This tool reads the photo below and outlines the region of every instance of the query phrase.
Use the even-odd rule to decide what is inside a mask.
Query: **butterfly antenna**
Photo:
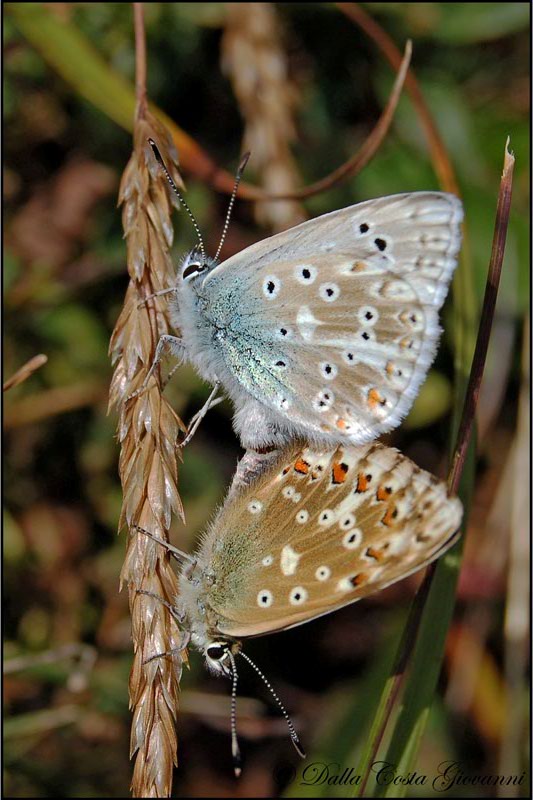
[[[284,717],[290,732],[290,737],[293,744],[300,757],[305,758],[306,754],[304,750],[291,720],[287,712],[275,690],[262,672],[257,666],[244,652],[240,651],[240,655],[245,659],[256,672],[270,691]]]
[[[159,165],[163,171],[172,189],[182,204],[191,220],[196,232],[199,242],[200,250],[205,261],[206,258],[206,253],[203,240],[199,226],[192,212],[172,178],[165,164],[158,148],[153,139],[149,138],[148,141],[153,151],[155,157]]]
[[[237,682],[238,677],[235,660],[233,653],[228,648],[227,652],[231,662],[232,668],[232,680],[231,703],[231,731],[232,753],[234,771],[236,778],[240,777],[242,770],[241,765],[242,763],[240,749],[237,736],[236,715]]]
[[[236,175],[235,182],[229,204],[225,222],[221,238],[215,257],[215,261],[217,261],[228,231],[229,223],[238,188],[243,173],[251,154],[248,152],[243,156]]]

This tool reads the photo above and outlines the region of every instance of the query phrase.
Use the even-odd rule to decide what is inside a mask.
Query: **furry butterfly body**
[[[281,447],[296,436],[322,446],[366,443],[397,426],[409,410],[435,354],[440,331],[438,313],[444,301],[460,247],[461,202],[452,195],[436,192],[420,192],[373,199],[317,218],[257,243],[220,264],[195,249],[183,259],[170,318],[182,336],[165,338],[175,354],[191,362],[206,381],[222,385],[235,406],[234,426],[245,448]]]

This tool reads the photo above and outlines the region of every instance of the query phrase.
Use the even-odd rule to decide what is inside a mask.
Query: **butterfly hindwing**
[[[206,598],[219,632],[237,638],[289,628],[348,604],[377,591],[429,563],[449,547],[460,524],[462,509],[459,500],[448,497],[445,485],[392,448],[377,444],[335,449],[325,454],[295,445],[284,450],[280,458],[262,476],[223,507],[199,551],[199,563],[207,563],[216,579]]]
[[[225,321],[226,329],[218,342],[228,372],[249,394],[304,432],[359,444],[395,427],[408,411],[435,353],[440,330],[437,317],[456,263],[460,240],[461,203],[454,196],[435,192],[422,192],[376,199],[329,214],[286,231],[249,248],[223,263],[205,281],[204,288],[219,308],[235,308]]]

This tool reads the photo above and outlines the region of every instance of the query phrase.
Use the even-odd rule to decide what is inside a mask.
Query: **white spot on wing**
[[[324,527],[329,526],[334,521],[335,517],[334,512],[330,509],[325,509],[320,512],[318,519],[318,524]]]
[[[289,602],[293,605],[299,605],[303,603],[307,600],[308,594],[307,590],[301,586],[295,586],[291,591],[289,597]]]
[[[354,588],[349,578],[343,578],[337,582],[337,590],[342,592],[346,592],[350,591]]]
[[[305,264],[301,264],[296,266],[294,272],[295,277],[298,282],[304,285],[313,283],[318,273],[317,268],[312,265]]]
[[[285,545],[281,551],[280,564],[282,573],[286,576],[289,576],[294,574],[297,568],[301,555],[294,550],[290,545]]]
[[[278,296],[281,289],[281,280],[273,275],[269,275],[265,277],[262,285],[263,293],[266,298],[270,300],[274,299]]]
[[[319,366],[322,375],[324,379],[328,380],[332,380],[336,377],[338,373],[338,369],[336,365],[330,362],[321,362]]]
[[[322,300],[326,302],[333,302],[337,299],[340,294],[340,289],[337,284],[331,283],[325,283],[320,285],[319,290],[319,295]]]
[[[409,283],[401,279],[393,279],[385,282],[381,288],[381,294],[385,297],[389,299],[401,301],[409,301],[416,300],[416,295]]]
[[[339,522],[339,527],[343,530],[349,530],[353,528],[355,524],[356,520],[354,514],[349,513],[342,516]]]
[[[342,543],[345,549],[352,550],[357,548],[360,546],[362,539],[362,532],[357,528],[352,528],[345,534],[342,540]]]
[[[343,352],[342,355],[343,361],[350,366],[354,366],[360,362],[355,353],[354,350],[350,349]]]
[[[364,326],[371,326],[375,325],[379,318],[379,314],[377,310],[374,306],[362,306],[358,311],[356,316],[360,324]]]
[[[263,589],[258,592],[257,599],[257,603],[259,607],[266,608],[272,605],[273,601],[273,597],[272,592],[266,589]]]
[[[315,573],[315,576],[317,580],[322,582],[326,580],[330,577],[331,573],[331,569],[326,565],[321,565],[323,566],[318,567]]]
[[[331,408],[335,401],[334,393],[329,389],[322,389],[315,397],[313,400],[313,408],[317,411],[321,413],[328,411]]]
[[[310,341],[313,337],[316,326],[322,324],[313,314],[309,306],[301,306],[297,315],[296,321],[300,334],[305,341]]]
[[[282,488],[282,494],[286,499],[291,500],[295,503],[299,502],[301,498],[301,494],[296,491],[294,486],[289,485]]]

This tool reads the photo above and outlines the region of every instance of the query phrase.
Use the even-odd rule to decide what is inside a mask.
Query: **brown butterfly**
[[[190,636],[191,643],[204,654],[210,671],[233,678],[233,709],[237,679],[236,656],[242,656],[258,672],[279,701],[270,684],[242,650],[242,639],[290,628],[330,612],[376,592],[422,568],[444,553],[456,540],[462,516],[462,505],[456,497],[450,497],[445,484],[392,448],[375,443],[355,447],[339,447],[324,453],[296,443],[273,455],[269,463],[248,482],[242,480],[219,511],[193,558],[169,546],[182,563],[177,604],[169,607]],[[296,748],[301,752],[298,737],[281,704]],[[238,762],[238,750],[233,716],[232,721],[234,759]]]

